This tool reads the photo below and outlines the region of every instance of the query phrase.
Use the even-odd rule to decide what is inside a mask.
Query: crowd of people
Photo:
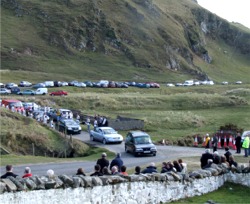
[[[107,155],[105,152],[101,154],[101,158],[99,158],[94,166],[94,168],[93,172],[89,174],[85,173],[83,168],[78,168],[76,174],[77,175],[81,175],[85,176],[87,175],[94,176],[115,175],[121,175],[126,176],[130,175],[127,172],[127,167],[124,163],[121,157],[121,154],[119,153],[116,154],[115,158],[111,160],[111,162],[107,159]],[[179,161],[176,160],[172,162],[171,161],[167,162],[163,162],[162,165],[161,169],[158,171],[156,166],[154,162],[151,162],[145,169],[141,169],[141,167],[140,166],[136,166],[134,170],[134,175],[153,173],[160,173],[173,172],[177,173],[178,172],[184,174],[187,172],[187,164],[182,161],[182,159],[177,160]],[[13,173],[13,166],[11,165],[7,165],[6,168],[6,173],[0,177],[2,178],[6,178],[10,176],[15,177],[19,176],[17,174]],[[32,177],[31,168],[29,167],[25,167],[24,172],[22,178]],[[50,169],[50,170],[47,171],[47,176],[51,177],[54,175],[54,171]]]

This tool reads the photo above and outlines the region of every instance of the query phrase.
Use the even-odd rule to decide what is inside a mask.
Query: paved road
[[[151,156],[135,157],[131,154],[126,153],[124,149],[124,143],[120,144],[113,144],[103,145],[102,143],[90,141],[89,136],[87,132],[83,132],[82,134],[74,136],[72,137],[82,141],[89,144],[96,145],[96,146],[108,149],[113,152],[120,152],[125,165],[129,168],[132,168],[138,165],[141,166],[149,164],[151,162],[160,163],[164,161],[172,161],[173,159],[182,158],[193,156],[200,156],[204,152],[203,148],[188,147],[170,146],[157,146],[158,153],[155,157]],[[14,167],[14,172],[19,175],[23,175],[23,171],[26,166],[31,167],[33,175],[46,175],[47,169],[53,169],[57,175],[64,174],[71,175],[75,174],[77,169],[80,167],[84,168],[85,172],[88,173],[92,172],[96,161],[86,161],[82,162],[76,161],[71,162],[55,163],[29,164],[23,165],[19,165]],[[5,171],[5,167],[1,166],[1,176]],[[219,153],[223,153],[225,150],[219,150]],[[107,157],[111,161],[113,158]]]

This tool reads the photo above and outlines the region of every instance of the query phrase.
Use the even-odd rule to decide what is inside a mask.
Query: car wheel
[[[45,95],[45,93],[41,94],[44,95]]]
[[[94,135],[90,135],[90,139],[91,141],[95,141],[95,140],[93,136]]]
[[[107,139],[103,139],[102,143],[105,145],[107,143],[106,140]]]
[[[34,93],[30,94],[33,95],[34,95]]]
[[[128,153],[129,152],[126,146],[125,147],[125,152]]]
[[[156,153],[153,153],[153,156],[156,156]]]

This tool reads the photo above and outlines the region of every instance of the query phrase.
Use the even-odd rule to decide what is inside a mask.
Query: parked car
[[[18,87],[18,85],[14,83],[7,83],[6,85],[5,83],[5,88],[10,89],[14,87]]]
[[[38,83],[34,85],[33,84],[33,88],[45,88],[47,86],[43,83]]]
[[[150,154],[154,156],[156,156],[157,150],[155,146],[152,142],[150,137],[147,133],[140,131],[129,131],[127,135],[125,141],[125,151],[134,154],[134,156]]]
[[[228,82],[226,81],[224,81],[220,84],[224,85],[228,85]]]
[[[68,82],[68,86],[75,86],[76,82],[77,83],[79,82],[75,80]]]
[[[83,83],[85,83],[87,87],[93,87],[93,83],[90,81],[86,81]]]
[[[176,83],[175,86],[178,87],[183,86],[183,84],[181,83]]]
[[[51,117],[51,120],[52,118],[55,122],[56,121],[60,120],[60,118],[64,118],[67,114],[68,116],[72,115],[73,117],[73,114],[71,110],[65,109],[54,109],[52,110],[47,114]],[[70,119],[72,119],[71,117]]]
[[[169,87],[174,87],[175,85],[171,83],[167,83],[166,86]]]
[[[0,94],[3,95],[7,95],[11,93],[11,91],[9,89],[5,88],[0,88]]]
[[[18,87],[13,87],[10,89],[12,94],[17,94],[21,89]]]
[[[24,109],[30,111],[37,111],[39,107],[40,106],[33,102],[22,102]]]
[[[46,95],[48,92],[48,88],[38,88],[35,92],[36,95]]]
[[[63,81],[62,83],[61,81],[62,86],[68,86],[68,82]]]
[[[27,81],[21,81],[19,84],[20,87],[28,87],[32,86],[32,83],[31,83]]]
[[[44,83],[46,87],[54,87],[54,81],[45,81]]]
[[[243,83],[241,82],[243,81],[236,81],[235,84],[239,84],[238,85]]]
[[[35,91],[31,90],[22,90],[16,93],[19,95],[35,95],[36,94]]]
[[[4,88],[5,86],[5,84],[4,83],[0,83],[0,88]]]
[[[82,82],[77,82],[79,83],[75,83],[74,86],[78,87],[82,87],[85,88],[86,86],[86,84]]]
[[[59,126],[58,124],[59,131],[63,132],[67,134],[80,134],[82,129],[79,123],[80,122],[78,122],[73,119],[60,119],[59,122]]]
[[[54,96],[63,96],[68,95],[68,92],[61,90],[57,91],[55,91],[50,93],[49,95]]]
[[[62,86],[62,82],[58,81],[54,81],[54,86],[57,87],[61,87]]]
[[[17,111],[24,111],[24,108],[21,101],[14,99],[4,99],[3,98],[2,103],[5,107],[8,106],[10,110],[12,107],[13,105],[15,109]]]
[[[122,143],[123,139],[123,136],[119,134],[111,127],[98,127],[93,130],[90,131],[90,139],[93,141],[99,141],[103,143],[103,144],[112,143]]]

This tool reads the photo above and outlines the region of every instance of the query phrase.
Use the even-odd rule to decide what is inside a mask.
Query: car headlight
[[[72,130],[72,127],[68,127],[68,130]]]
[[[81,130],[82,128],[81,129],[80,125],[78,129]]]
[[[153,147],[150,149],[156,151],[156,149],[157,148]]]

